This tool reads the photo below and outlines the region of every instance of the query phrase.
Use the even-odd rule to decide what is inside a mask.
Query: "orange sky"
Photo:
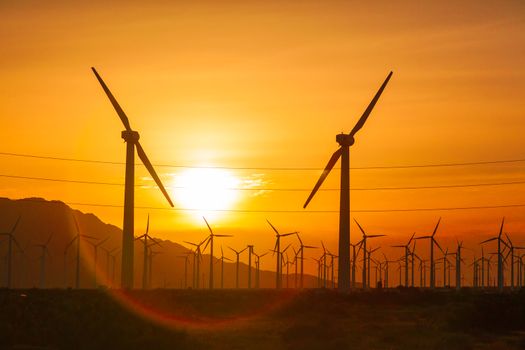
[[[140,132],[142,145],[154,163],[191,166],[258,167],[323,167],[336,147],[335,135],[342,131],[349,132],[390,70],[395,74],[364,128],[359,132],[351,152],[351,166],[440,163],[524,158],[525,56],[525,7],[520,1],[492,2],[472,1],[446,5],[419,1],[378,3],[314,1],[204,2],[194,5],[164,1],[137,2],[119,1],[72,5],[68,2],[4,1],[0,4],[0,74],[1,152],[7,152],[123,162],[125,146],[120,136],[122,125],[89,68],[95,65],[129,116],[132,127]],[[442,238],[464,237],[475,240],[497,231],[500,216],[507,215],[509,233],[523,233],[525,208],[437,212],[353,213],[370,232],[385,232],[395,240],[403,240],[412,232],[427,233],[440,215],[443,219]],[[301,230],[306,242],[317,245],[322,238],[333,251],[337,250],[337,213],[305,213],[233,213],[218,215],[210,222],[220,233],[235,233],[229,244],[240,247],[252,242],[260,252],[273,246],[273,236],[265,222],[266,217],[284,231]],[[352,210],[491,205],[524,203],[525,184],[482,188],[351,192]],[[525,162],[507,165],[428,169],[352,171],[351,183],[355,187],[414,186],[514,181],[524,180]],[[0,178],[0,195],[13,198],[36,196],[68,202],[122,204],[123,187],[46,182]],[[123,183],[124,166],[88,164],[0,156],[1,174]],[[193,213],[150,209],[154,234],[175,241],[203,239],[206,229]],[[311,189],[321,171],[282,171],[250,169],[229,171],[244,185],[256,183],[261,187]],[[300,210],[309,192],[268,192],[240,191],[234,210]],[[136,189],[136,206],[167,207],[161,193],[153,188]],[[121,227],[122,209],[72,205]],[[338,191],[318,192],[309,210],[338,210]],[[168,187],[182,169],[157,167]],[[147,210],[136,210],[137,234],[145,224]],[[335,170],[322,187],[338,188],[339,172]],[[149,185],[144,167],[137,167],[137,184]],[[356,232],[352,226],[352,241],[356,241]],[[525,242],[525,233],[518,241]]]

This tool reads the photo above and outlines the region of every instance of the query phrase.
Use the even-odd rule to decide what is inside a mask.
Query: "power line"
[[[350,188],[350,191],[378,191],[401,190],[441,189],[454,188],[484,187],[493,186],[518,185],[525,184],[525,181],[510,181],[508,182],[482,183],[466,184],[439,185],[429,186],[388,187]],[[77,180],[25,176],[0,174],[0,177],[18,179],[55,182],[96,185],[120,186],[124,186],[124,183]],[[304,188],[276,188],[254,187],[245,188],[239,187],[223,188],[226,190],[251,191],[266,191],[289,192],[308,192],[312,189]],[[341,191],[337,188],[321,188],[317,191]],[[184,189],[189,187],[173,186],[170,188],[179,189]],[[144,187],[145,185],[136,184],[135,187]]]
[[[339,210],[279,210],[275,209],[261,210],[229,209],[203,209],[181,208],[158,207],[148,206],[135,206],[135,209],[152,210],[178,211],[191,212],[220,212],[243,213],[301,213],[305,214],[316,213],[339,213]],[[352,213],[376,213],[399,212],[411,212],[434,211],[476,210],[485,209],[512,208],[516,208],[525,207],[525,204],[505,204],[503,205],[471,206],[457,207],[418,208],[384,209],[351,210]],[[123,205],[92,203],[69,202],[55,201],[49,201],[33,199],[21,199],[25,201],[41,203],[63,203],[69,205],[98,207],[119,208],[123,208]]]
[[[516,163],[525,162],[525,158],[521,159],[515,159],[471,162],[443,163],[415,164],[384,166],[351,167],[350,170],[377,170],[400,169],[423,168],[448,167],[473,166],[497,164]],[[313,167],[237,167],[215,166],[194,166],[167,164],[153,164],[157,167],[180,168],[215,169],[240,170],[256,170],[279,171],[318,171],[323,170],[323,168]],[[45,156],[30,154],[26,154],[6,152],[0,152],[1,156],[8,156],[30,158],[49,160],[87,163],[117,165],[125,165],[125,162],[108,161],[100,160],[71,158],[61,157]],[[140,164],[135,164],[135,166],[140,166]]]

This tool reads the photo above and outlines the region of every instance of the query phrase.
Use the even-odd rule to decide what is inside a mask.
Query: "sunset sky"
[[[350,131],[391,69],[393,77],[351,150],[351,167],[365,167],[525,159],[525,5],[520,1],[458,1],[449,3],[425,1],[380,1],[370,5],[359,1],[219,1],[200,2],[144,1],[89,1],[81,5],[67,1],[1,1],[0,6],[1,73],[0,100],[0,152],[55,157],[120,162],[125,162],[125,145],[119,134],[124,128],[89,68],[95,66],[130,118],[131,126],[141,134],[141,143],[153,163],[177,167],[156,166],[178,209],[202,205],[193,192],[178,187],[193,186],[196,178],[208,186],[206,202],[212,208],[252,212],[205,212],[216,233],[233,233],[227,244],[238,248],[252,242],[259,253],[273,247],[274,235],[264,220],[268,219],[283,232],[300,231],[306,244],[320,245],[321,238],[334,253],[337,249],[339,171],[334,169],[320,191],[305,211],[301,207],[331,154],[337,149],[336,134]],[[389,234],[383,245],[406,240],[412,232],[427,234],[442,216],[441,236],[450,247],[457,236],[473,243],[497,232],[502,215],[507,216],[507,232],[525,244],[525,207],[517,208],[447,211],[351,213],[369,232]],[[525,184],[501,186],[413,190],[351,191],[351,210],[408,209],[525,204]],[[355,188],[427,186],[525,181],[525,162],[474,166],[351,171],[351,185]],[[124,184],[124,165],[118,164],[84,163],[0,155],[0,175],[36,177]],[[124,186],[64,183],[0,177],[0,196],[13,198],[40,197],[73,203],[122,205]],[[142,233],[149,212],[153,235],[178,242],[202,240],[207,232],[199,212],[157,209],[136,209],[136,234]],[[169,208],[137,158],[136,207]],[[72,204],[74,208],[94,213],[104,221],[122,227],[122,209]],[[220,185],[244,190],[221,191]],[[351,242],[359,240],[352,225]],[[300,189],[304,191],[274,191],[266,189]],[[222,170],[194,170],[203,166]]]

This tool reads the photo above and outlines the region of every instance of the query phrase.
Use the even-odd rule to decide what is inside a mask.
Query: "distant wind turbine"
[[[276,261],[276,288],[279,289],[281,288],[281,277],[282,273],[281,269],[282,263],[281,259],[280,242],[280,238],[283,237],[296,234],[299,232],[293,232],[281,234],[278,231],[270,222],[269,220],[266,220],[276,234],[276,242],[273,251],[277,254]]]
[[[409,287],[409,255],[411,254],[410,249],[409,247],[414,238],[415,234],[414,232],[413,234],[407,243],[408,244],[402,245],[395,245],[390,247],[399,248],[403,248],[405,252],[405,287]]]
[[[40,262],[40,279],[39,284],[40,288],[46,288],[46,257],[50,257],[48,246],[53,236],[51,233],[49,237],[44,244],[39,244],[33,245],[41,249]]]
[[[297,252],[296,256],[299,255],[300,263],[300,282],[299,286],[302,290],[303,289],[304,285],[304,249],[317,249],[318,247],[308,245],[304,245],[303,242],[300,237],[299,233],[296,233],[298,239],[300,243],[300,246],[298,251]],[[297,275],[296,273],[296,277],[297,279]]]
[[[92,241],[87,241],[88,243],[89,244],[93,246],[94,250],[94,264],[93,273],[94,283],[94,287],[97,288],[97,266],[98,252],[98,248],[108,240],[109,240],[109,237],[108,237],[103,240],[97,243],[91,242]]]
[[[213,233],[212,229],[204,216],[203,218],[210,232],[210,234],[206,243],[204,249],[205,250],[209,243],[210,247],[210,258],[209,279],[209,289],[213,289],[214,285],[213,261],[214,255],[213,257],[214,249],[214,238],[217,237],[233,237],[232,235],[216,234]]]
[[[363,251],[363,270],[362,277],[363,281],[362,283],[363,285],[363,289],[366,289],[370,287],[368,283],[367,282],[367,255],[368,253],[366,243],[367,245],[367,239],[372,238],[382,237],[386,235],[383,234],[369,235],[366,234],[364,230],[358,222],[354,219],[355,222],[359,228],[362,233],[363,237],[362,239]]]
[[[64,260],[67,253],[68,248],[74,243],[76,242],[76,265],[75,284],[75,288],[79,289],[80,285],[80,248],[81,238],[93,239],[97,239],[96,237],[85,235],[80,233],[80,231],[76,217],[73,215],[76,231],[76,235],[68,244],[65,249],[64,256]]]
[[[245,251],[249,247],[245,247],[244,249],[238,251],[233,248],[229,247],[236,255],[236,287],[238,290],[239,286],[239,265],[240,263],[239,258],[241,253]]]
[[[11,288],[12,286],[12,257],[13,253],[12,249],[13,241],[19,249],[22,250],[22,249],[18,242],[14,236],[14,232],[15,232],[20,220],[20,215],[10,231],[0,233],[0,236],[7,236],[8,238],[8,246],[7,267],[6,284],[7,288]]]
[[[350,188],[349,149],[354,143],[354,136],[364,125],[390,79],[392,75],[391,71],[385,80],[357,123],[349,134],[342,133],[336,136],[336,141],[341,146],[331,157],[323,172],[306,201],[303,208],[306,208],[308,204],[314,196],[340,157],[341,158],[340,203],[339,232],[338,289],[347,290],[350,288],[350,198]]]
[[[430,288],[433,289],[435,288],[435,272],[434,251],[434,245],[437,245],[439,249],[443,252],[442,248],[440,246],[436,240],[434,238],[440,223],[441,218],[440,217],[432,234],[427,236],[417,237],[414,239],[429,239],[430,241]]]
[[[164,186],[139,142],[139,133],[131,128],[129,120],[127,116],[109,89],[96,70],[92,66],[92,70],[118,115],[125,128],[121,135],[126,143],[125,197],[124,198],[124,211],[123,230],[121,276],[123,288],[133,288],[134,284],[134,185],[135,157],[135,150],[155,182],[169,203],[172,208],[174,206]]]
[[[498,272],[497,281],[498,289],[500,292],[503,291],[504,284],[503,273],[503,257],[501,244],[503,243],[506,246],[508,246],[506,242],[502,239],[502,237],[504,222],[505,218],[503,218],[501,223],[500,230],[498,236],[482,241],[480,244],[482,244],[495,240],[498,242],[497,251],[498,258],[497,263]]]

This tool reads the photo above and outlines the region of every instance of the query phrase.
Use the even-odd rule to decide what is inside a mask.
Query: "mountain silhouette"
[[[120,286],[120,249],[122,241],[122,230],[118,227],[102,222],[96,215],[73,209],[61,201],[50,201],[40,198],[29,198],[14,200],[0,197],[0,233],[10,232],[19,216],[20,220],[13,235],[18,244],[13,244],[12,263],[12,288],[26,288],[41,287],[41,264],[42,248],[36,246],[44,244],[49,240],[48,252],[45,263],[45,288],[67,288],[75,286],[76,266],[76,242],[67,247],[77,234],[75,219],[78,224],[80,234],[94,238],[82,238],[80,242],[80,271],[79,284],[80,288],[94,288],[100,286]],[[155,239],[161,244],[153,248],[160,253],[153,258],[150,288],[184,288],[192,286],[193,270],[193,257],[189,255],[187,274],[187,284],[184,283],[184,255],[190,253],[190,249],[169,240]],[[143,259],[143,245],[141,241],[135,240],[134,288],[142,287]],[[0,286],[7,286],[8,236],[0,236]],[[235,288],[235,263],[224,262],[224,288]],[[206,288],[208,284],[209,255],[203,253],[200,265],[200,286]],[[260,288],[275,288],[275,272],[260,270]],[[248,278],[248,264],[239,263],[240,288],[247,288]],[[97,258],[97,285],[94,278],[94,248],[89,242],[97,243],[107,239],[98,249]],[[220,260],[214,257],[215,266],[214,271],[215,288],[220,288]],[[304,287],[317,287],[317,277],[304,274]],[[255,267],[252,259],[252,289],[255,284]],[[109,258],[105,250],[116,250],[115,258]],[[294,277],[291,267],[289,279],[290,287],[294,286]],[[283,286],[286,287],[286,276],[283,276]],[[136,232],[135,237],[139,236],[144,232]]]

